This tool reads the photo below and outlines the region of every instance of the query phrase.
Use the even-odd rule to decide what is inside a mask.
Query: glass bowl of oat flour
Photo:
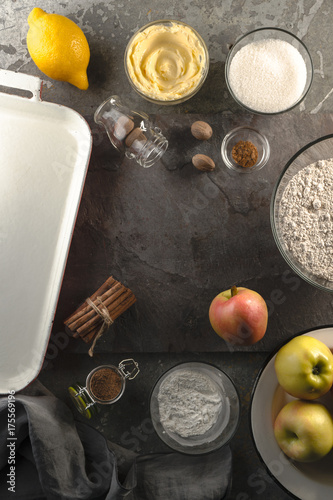
[[[164,373],[157,381],[152,391],[150,401],[150,414],[156,432],[162,441],[175,451],[193,455],[204,454],[217,449],[228,443],[235,433],[239,423],[240,409],[239,396],[233,383],[227,375],[216,367],[206,363],[198,362],[186,362],[175,366]]]
[[[313,66],[310,54],[303,42],[290,32],[277,28],[260,28],[247,33],[239,38],[229,51],[226,59],[225,72],[226,83],[232,96],[237,103],[248,111],[259,114],[270,115],[282,113],[290,110],[302,102],[309,91],[313,77]]]
[[[272,194],[270,214],[272,231],[277,246],[287,263],[299,276],[312,285],[326,291],[333,292],[333,133],[315,141],[302,148],[297,154],[290,159],[279,178]]]

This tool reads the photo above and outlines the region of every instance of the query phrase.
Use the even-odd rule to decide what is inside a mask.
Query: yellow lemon
[[[56,14],[49,14],[38,8],[34,8],[30,13],[28,17],[29,30],[27,36],[27,44],[30,55],[37,66],[44,74],[53,79],[68,82],[83,90],[88,88],[88,81],[86,72],[90,57],[89,45],[83,32],[74,22],[64,16]]]

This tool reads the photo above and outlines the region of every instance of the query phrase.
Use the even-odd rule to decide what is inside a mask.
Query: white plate
[[[333,451],[318,462],[307,464],[293,462],[281,451],[275,439],[273,429],[273,423],[280,409],[289,401],[294,398],[288,396],[278,383],[274,367],[276,351],[268,360],[258,376],[253,392],[250,412],[252,436],[259,455],[276,481],[292,495],[301,500],[324,500],[333,498]],[[325,327],[303,333],[324,342],[331,350],[333,347],[333,327]],[[333,411],[333,397],[330,392],[323,397],[318,399],[326,405],[331,412]]]

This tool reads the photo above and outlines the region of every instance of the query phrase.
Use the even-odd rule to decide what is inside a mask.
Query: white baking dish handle
[[[32,93],[32,100],[41,101],[42,80],[40,78],[22,73],[15,72],[2,69],[0,69],[0,85],[5,87],[18,89],[22,90],[26,90]]]

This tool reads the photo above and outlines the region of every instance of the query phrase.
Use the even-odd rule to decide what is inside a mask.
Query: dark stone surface
[[[241,400],[241,413],[239,426],[231,444],[233,455],[233,480],[230,499],[247,500],[267,498],[274,500],[280,500],[289,498],[270,476],[256,454],[251,435],[249,411],[253,383],[262,364],[267,358],[267,353],[252,353],[250,357],[247,353],[194,353],[172,354],[168,353],[152,354],[148,353],[144,354],[133,353],[128,355],[133,357],[139,364],[141,371],[134,381],[127,382],[125,393],[119,402],[108,407],[99,406],[100,412],[89,422],[111,441],[137,453],[166,452],[170,449],[159,439],[153,428],[149,412],[149,400],[151,391],[158,377],[167,370],[178,363],[188,361],[204,361],[213,364],[227,373],[236,385]],[[123,359],[120,354],[102,353],[98,354],[92,359],[83,354],[70,354],[61,351],[42,371],[38,379],[48,387],[52,387],[54,394],[66,402],[78,419],[86,420],[75,411],[65,388],[77,381],[84,383],[87,373],[96,366],[106,363],[117,365]],[[57,383],[53,382],[55,372],[57,376]]]
[[[216,335],[209,324],[208,309],[214,296],[234,284],[256,290],[266,299],[269,311],[269,325],[264,339],[251,348],[234,346],[235,350],[270,351],[291,335],[310,328],[333,323],[332,295],[311,286],[294,274],[278,251],[270,228],[270,201],[273,188],[285,164],[303,145],[332,131],[332,114],[294,116],[290,113],[270,118],[241,114],[196,115],[156,116],[156,122],[170,139],[170,147],[159,163],[148,169],[142,168],[134,162],[116,155],[104,131],[90,122],[95,140],[56,315],[53,333],[63,330],[62,322],[86,297],[92,294],[110,274],[132,289],[137,298],[137,303],[121,317],[100,340],[96,348],[100,352],[175,352],[194,351],[205,352],[228,351],[228,345]],[[231,171],[223,164],[220,153],[221,140],[230,129],[241,125],[251,125],[266,134],[271,146],[271,159],[262,170],[246,175]],[[209,141],[198,141],[190,135],[190,125],[197,119],[207,120],[215,133]],[[216,171],[206,174],[194,168],[190,160],[198,151],[210,155],[216,162]],[[81,341],[68,347],[81,352],[87,349]]]
[[[91,61],[88,68],[89,88],[85,93],[67,83],[53,81],[41,73],[31,59],[26,47],[27,17],[36,2],[5,0],[0,5],[1,34],[1,67],[44,78],[43,100],[69,106],[87,118],[94,137],[92,156],[69,255],[44,368],[39,377],[46,387],[68,404],[67,387],[76,380],[83,382],[92,368],[105,362],[117,363],[131,354],[141,366],[139,378],[128,384],[125,395],[118,404],[104,409],[92,423],[112,441],[140,452],[161,451],[163,446],[149,426],[148,400],[153,381],[172,364],[190,359],[211,362],[223,369],[234,379],[242,401],[241,425],[231,443],[234,459],[232,500],[282,500],[290,498],[267,474],[256,453],[251,439],[248,412],[252,387],[257,373],[269,352],[295,332],[333,322],[333,296],[312,287],[294,275],[281,257],[272,237],[269,218],[269,206],[272,189],[285,163],[301,146],[332,131],[332,1],[256,0],[162,2],[158,0],[122,2],[83,0],[79,3],[64,1],[56,5],[50,0],[43,0],[43,10],[64,14],[80,25],[87,37],[91,51]],[[224,77],[224,63],[230,46],[243,33],[264,26],[280,27],[296,34],[309,47],[315,70],[312,88],[302,104],[287,114],[274,117],[261,117],[243,113],[228,93]],[[149,21],[168,17],[184,21],[197,29],[207,43],[211,61],[207,80],[198,95],[178,106],[158,106],[145,101],[131,90],[123,68],[124,50],[131,34]],[[159,164],[147,170],[116,156],[104,131],[93,124],[93,113],[99,104],[112,94],[118,94],[134,108],[158,115],[157,122],[170,140],[170,149]],[[266,299],[270,314],[267,334],[261,342],[240,352],[233,352],[211,329],[208,319],[208,307],[214,295],[235,283],[255,289]],[[69,339],[64,332],[63,321],[88,296],[94,292],[110,274],[134,290],[138,302],[117,321],[99,342],[93,360],[87,354],[87,345],[79,340]],[[252,124],[266,134],[272,146],[271,159],[264,169],[248,176],[233,174],[221,163],[220,146],[224,133],[241,124]],[[215,130],[212,139],[206,143],[198,143],[189,134],[190,123],[199,118],[209,121]],[[191,167],[190,159],[196,152],[204,152],[216,160],[216,172],[204,174]]]
[[[325,324],[333,323],[332,295],[310,286],[293,273],[280,255],[271,233],[269,213],[272,189],[288,159],[310,141],[331,132],[332,114],[297,116],[290,114],[267,118],[240,114],[217,114],[213,115],[157,115],[156,121],[169,137],[170,147],[160,163],[146,170],[114,153],[104,131],[93,125],[91,115],[86,117],[92,128],[94,143],[89,169],[69,256],[44,369],[38,378],[76,412],[67,394],[67,387],[75,381],[83,383],[90,370],[103,363],[117,364],[125,357],[135,357],[142,371],[134,381],[128,382],[124,396],[117,404],[105,408],[90,422],[111,441],[139,453],[168,450],[152,429],[149,411],[149,396],[155,382],[164,371],[181,361],[198,360],[214,364],[231,376],[239,392],[241,403],[241,418],[238,430],[231,442],[233,454],[233,483],[230,498],[237,500],[262,499],[281,500],[291,498],[271,477],[257,455],[251,436],[249,411],[253,384],[260,368],[271,351],[295,333]],[[268,304],[269,322],[267,333],[261,342],[249,348],[231,348],[213,332],[208,319],[209,304],[216,294],[234,283],[251,288],[262,294]],[[110,274],[131,288],[137,297],[137,303],[117,320],[99,341],[93,359],[86,354],[88,346],[80,340],[69,339],[63,332],[63,320],[72,313],[85,297],[92,294]],[[234,127],[243,124],[251,125],[265,133],[271,145],[271,160],[260,172],[242,175],[230,171],[223,165],[220,155],[220,145],[224,134]],[[190,136],[189,127],[197,119],[207,120],[215,130],[212,139],[204,144]],[[215,172],[207,174],[197,171],[190,163],[191,156],[198,152],[209,154],[216,162]]]

